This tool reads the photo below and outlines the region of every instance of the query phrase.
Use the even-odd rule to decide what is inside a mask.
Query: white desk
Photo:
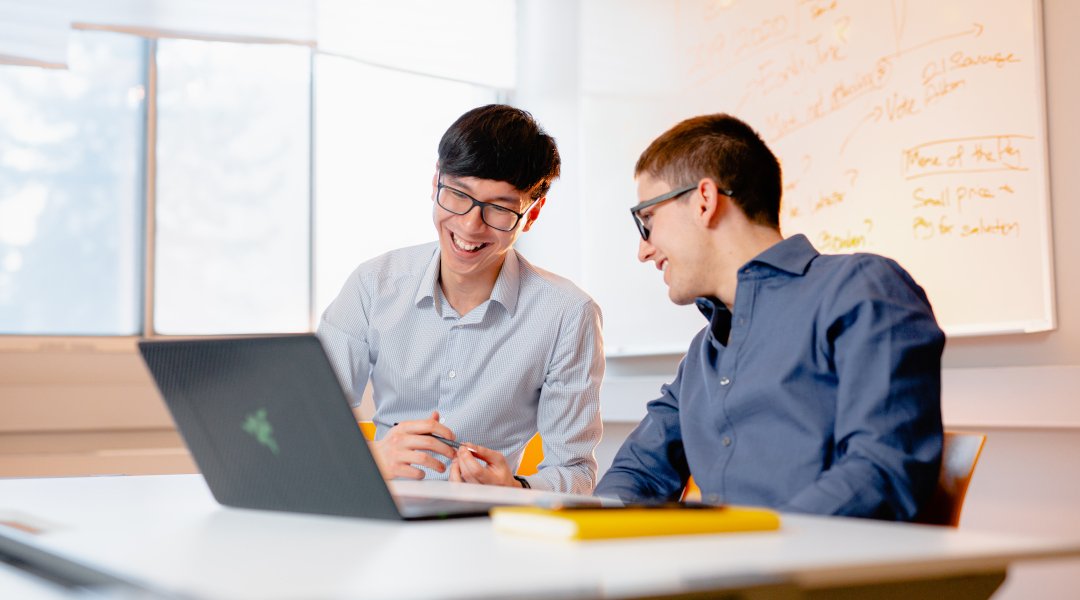
[[[669,596],[729,588],[750,588],[728,597],[776,597],[799,598],[857,597],[873,592],[875,598],[935,597],[987,598],[997,586],[1011,560],[1080,555],[1080,541],[1058,541],[976,533],[943,528],[848,519],[785,515],[780,532],[687,536],[579,543],[550,543],[496,534],[487,519],[397,523],[231,509],[216,504],[199,475],[0,480],[0,518],[20,515],[50,529],[45,534],[21,536],[36,545],[95,567],[192,597],[238,599],[355,598],[614,597]],[[0,598],[24,582],[0,569]],[[753,587],[763,582],[780,584],[763,592]]]

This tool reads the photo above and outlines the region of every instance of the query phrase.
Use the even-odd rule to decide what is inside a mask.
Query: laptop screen
[[[139,347],[178,428],[216,499],[222,504],[239,507],[401,520],[393,499],[373,459],[337,379],[318,339],[311,334],[288,336],[140,342]]]

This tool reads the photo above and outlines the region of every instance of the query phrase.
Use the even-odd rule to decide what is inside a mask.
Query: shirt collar
[[[499,274],[490,296],[490,300],[500,303],[510,315],[514,315],[519,294],[520,283],[519,272],[519,261],[515,250],[511,247],[507,252]],[[441,254],[441,248],[437,247],[421,279],[421,284],[414,299],[414,304],[419,305],[425,299],[430,297],[434,303],[438,296],[436,292],[439,281]]]
[[[748,262],[747,265],[755,263],[765,264],[798,276],[804,275],[811,261],[820,254],[803,234],[796,234],[770,247]],[[727,309],[719,299],[710,296],[696,298],[695,303],[699,311],[711,322],[715,321],[718,312],[727,312]]]
[[[707,296],[703,297],[699,297],[695,299],[695,305],[704,317],[711,322],[713,319],[714,315],[719,308],[726,311],[726,307],[718,298],[711,296]]]
[[[818,252],[803,234],[796,234],[770,247],[751,260],[748,264],[758,263],[767,265],[794,275],[801,276],[805,274],[812,260],[819,256]]]
[[[414,304],[419,305],[426,298],[431,298],[433,302],[437,298],[436,289],[439,279],[439,273],[441,250],[440,246],[436,245],[434,252],[421,279],[421,283],[414,299]]]
[[[498,302],[504,307],[511,317],[515,314],[520,285],[519,270],[519,263],[516,251],[510,247],[507,252],[497,280],[490,296],[491,300]]]

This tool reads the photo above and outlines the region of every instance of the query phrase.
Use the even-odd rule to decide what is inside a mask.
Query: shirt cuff
[[[532,475],[528,476],[520,476],[528,482],[531,489],[545,491],[555,491],[549,482],[543,478],[536,475]]]

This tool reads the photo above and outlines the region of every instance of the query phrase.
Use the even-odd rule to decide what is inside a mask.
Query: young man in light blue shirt
[[[594,449],[601,436],[598,393],[604,370],[600,309],[590,297],[567,280],[531,265],[512,248],[517,236],[531,228],[541,212],[551,181],[559,175],[560,159],[553,139],[543,132],[528,113],[505,105],[490,105],[467,112],[450,127],[439,144],[439,158],[432,184],[433,219],[440,241],[390,252],[360,265],[323,315],[317,332],[354,406],[370,378],[374,392],[376,440],[371,447],[385,478],[429,478],[590,494],[596,483]],[[535,476],[515,477],[526,444],[538,432],[542,435],[544,458]],[[468,443],[456,451],[428,434]]]

